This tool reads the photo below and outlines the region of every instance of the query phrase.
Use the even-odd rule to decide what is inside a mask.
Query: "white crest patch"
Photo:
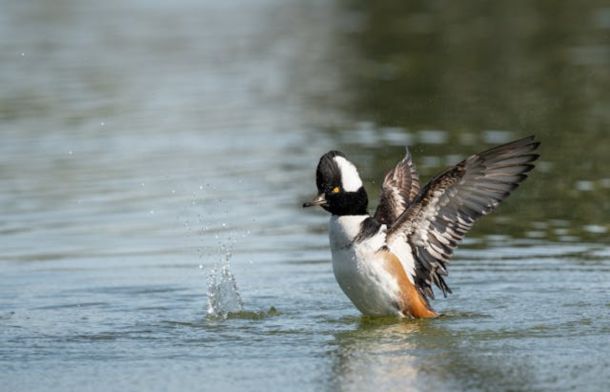
[[[342,186],[343,189],[348,192],[354,192],[358,191],[363,184],[356,168],[353,164],[343,157],[339,156],[335,156],[334,159],[338,166],[341,172]]]

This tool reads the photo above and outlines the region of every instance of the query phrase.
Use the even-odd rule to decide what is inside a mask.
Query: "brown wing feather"
[[[478,218],[493,211],[519,184],[527,178],[527,173],[535,167],[532,163],[540,156],[532,152],[541,144],[532,136],[499,146],[471,156],[433,179],[423,188],[413,203],[396,221],[388,232],[388,243],[395,241],[407,241],[411,248],[415,263],[415,284],[422,294],[433,299],[432,283],[442,290],[444,295],[451,291],[443,279],[447,274],[446,267],[457,245]]]
[[[420,189],[420,185],[418,176],[410,154],[407,148],[405,157],[390,171],[386,174],[381,188],[380,201],[374,216],[376,220],[389,226],[393,224],[396,220],[408,207],[417,195]]]

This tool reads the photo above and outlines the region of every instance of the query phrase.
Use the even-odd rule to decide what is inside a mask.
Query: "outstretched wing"
[[[443,278],[447,274],[446,267],[458,243],[478,218],[493,211],[519,184],[527,178],[527,173],[534,168],[533,162],[540,156],[533,151],[541,144],[534,140],[534,135],[513,142],[498,146],[478,154],[473,155],[434,178],[425,186],[411,205],[398,219],[388,232],[388,242],[390,246],[397,241],[406,241],[411,249],[415,264],[414,282],[421,294],[433,299],[432,283],[439,287],[445,296],[450,290]]]
[[[408,148],[407,147],[405,156],[391,171],[386,174],[382,185],[379,204],[373,217],[381,223],[391,226],[396,220],[408,207],[417,195],[420,189],[419,179]]]

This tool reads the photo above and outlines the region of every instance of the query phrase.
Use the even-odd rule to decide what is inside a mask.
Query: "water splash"
[[[226,319],[242,312],[243,304],[235,278],[231,270],[232,249],[236,242],[235,235],[239,233],[234,230],[225,222],[215,220],[209,221],[209,215],[203,211],[195,212],[189,210],[186,217],[181,218],[183,225],[191,236],[203,242],[196,247],[197,255],[200,261],[207,261],[199,266],[202,270],[206,264],[207,278],[207,303],[207,314],[209,318],[217,318]],[[201,195],[196,191],[192,193],[191,205],[199,210],[208,207],[218,210],[225,202],[221,199],[212,198],[208,191],[217,189],[211,183],[198,184],[199,191],[205,191]],[[206,246],[206,242],[212,240],[219,246],[220,260],[214,264],[209,270],[207,260],[211,253],[218,254],[214,251],[210,252],[210,247]]]
[[[208,276],[208,308],[207,312],[209,317],[219,317],[225,319],[232,313],[236,313],[242,311],[243,307],[243,303],[239,292],[235,278],[230,269],[230,265],[231,251],[223,247],[224,253],[224,258],[222,262],[211,270]]]

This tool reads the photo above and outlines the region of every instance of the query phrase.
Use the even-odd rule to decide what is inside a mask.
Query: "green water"
[[[0,0],[0,389],[8,391],[207,390],[486,391],[605,391],[610,381],[610,203],[610,71],[610,7],[602,1],[567,2],[529,1],[505,2],[391,1],[197,1],[21,2]],[[423,180],[474,152],[529,134],[538,135],[542,157],[528,180],[492,215],[478,223],[455,254],[447,281],[455,293],[432,304],[443,316],[435,320],[407,321],[362,318],[339,289],[332,274],[324,212],[299,208],[315,192],[314,169],[320,154],[338,148],[358,164],[373,201],[380,181],[409,145]],[[224,266],[226,274],[212,282],[207,277]],[[213,316],[208,315],[208,297],[217,298]],[[244,309],[223,316],[223,310],[239,307],[238,294]]]

